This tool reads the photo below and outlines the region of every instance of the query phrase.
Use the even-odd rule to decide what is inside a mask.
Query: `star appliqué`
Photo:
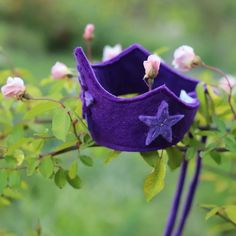
[[[148,145],[154,141],[157,137],[161,136],[167,141],[170,143],[172,142],[172,126],[173,126],[181,120],[181,119],[185,116],[181,114],[177,115],[169,116],[168,104],[166,101],[162,101],[155,116],[149,116],[141,115],[139,116],[139,120],[146,124],[149,128],[149,130],[146,138],[145,145]]]

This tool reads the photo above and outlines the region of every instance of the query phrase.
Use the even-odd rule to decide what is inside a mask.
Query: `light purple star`
[[[139,116],[139,120],[146,124],[149,128],[149,130],[146,138],[145,145],[149,145],[151,143],[158,137],[161,135],[164,139],[170,143],[172,142],[172,126],[173,126],[181,120],[184,116],[182,114],[170,116],[169,113],[168,108],[168,104],[166,101],[162,101],[155,116],[149,116],[141,115]]]

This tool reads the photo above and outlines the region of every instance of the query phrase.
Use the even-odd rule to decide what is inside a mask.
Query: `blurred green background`
[[[0,0],[0,43],[16,66],[29,69],[37,80],[41,79],[49,75],[51,66],[57,61],[61,61],[74,68],[73,48],[84,45],[82,38],[84,26],[88,23],[95,23],[96,27],[95,33],[96,37],[93,43],[93,53],[97,59],[101,56],[103,48],[106,44],[113,45],[120,42],[125,48],[133,43],[139,43],[151,51],[165,46],[170,49],[162,56],[170,63],[173,50],[184,43],[193,46],[198,54],[207,62],[234,74],[236,61],[236,46],[235,42],[236,34],[236,1],[230,0],[219,1],[211,0],[200,0],[196,1],[182,0],[129,0],[37,0]],[[0,229],[18,236],[31,235],[31,231],[40,224],[42,228],[42,235],[49,236],[79,235],[84,236],[104,236],[108,235],[117,236],[158,236],[162,234],[172,196],[175,189],[175,182],[179,171],[168,173],[165,190],[150,204],[146,204],[142,191],[143,179],[150,170],[144,163],[138,154],[123,153],[118,159],[105,166],[102,160],[105,151],[94,149],[93,154],[95,161],[95,168],[80,167],[80,171],[85,183],[83,189],[78,191],[67,187],[60,191],[48,181],[39,176],[30,180],[30,184],[22,200],[18,201],[7,207],[0,208]],[[201,203],[224,202],[224,193],[216,193],[215,187],[207,182],[203,182],[196,197],[194,206],[184,236],[197,236],[236,235],[228,233],[220,234],[215,220],[207,222],[203,219],[206,213],[197,206]],[[3,61],[0,66],[4,68],[8,66]],[[229,164],[225,161],[226,169]]]

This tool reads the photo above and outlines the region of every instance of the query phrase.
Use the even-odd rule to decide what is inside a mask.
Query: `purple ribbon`
[[[186,174],[188,165],[188,162],[185,158],[182,163],[178,182],[175,195],[173,200],[172,207],[169,214],[165,230],[164,236],[171,236],[172,233],[174,228],[178,211],[180,204],[181,197],[185,181]]]

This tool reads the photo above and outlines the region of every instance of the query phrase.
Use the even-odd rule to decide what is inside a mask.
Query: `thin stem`
[[[148,91],[151,91],[152,90],[152,86],[153,82],[152,79],[148,78],[149,77],[144,76],[143,80],[147,86],[148,87]]]
[[[92,48],[91,40],[85,40],[87,51],[87,56],[91,64],[92,63],[93,63]]]
[[[184,158],[181,168],[179,178],[176,189],[176,192],[173,200],[171,209],[169,213],[168,219],[165,230],[164,236],[171,236],[172,233],[174,228],[177,217],[178,211],[180,204],[181,197],[183,190],[186,177],[186,174],[188,165],[188,161],[185,159]]]
[[[175,234],[173,235],[176,236],[181,236],[186,222],[191,209],[194,198],[198,184],[199,180],[199,178],[202,166],[202,159],[200,156],[200,151],[198,151],[196,162],[196,167],[194,175],[190,184],[188,194],[187,192],[187,197],[180,220],[180,224],[178,226]],[[208,137],[204,136],[200,139],[202,143],[206,143],[207,138]]]
[[[79,149],[79,145],[77,144],[70,146],[59,150],[43,154],[40,154],[38,158],[40,160],[47,156],[51,156],[52,157],[68,152],[72,151],[77,150]]]
[[[219,148],[215,148],[210,151],[214,151],[222,153],[224,152],[228,152],[230,151],[226,148],[222,147],[217,147]],[[185,152],[187,150],[188,146],[176,146],[180,151]],[[200,151],[204,151],[204,149],[197,149]]]
[[[228,77],[225,72],[221,70],[218,68],[208,65],[203,62],[201,64],[202,68],[203,67],[210,70],[215,72],[219,74],[225,78],[227,82],[229,87],[228,102],[229,105],[232,113],[233,113],[234,119],[236,119],[236,112],[233,106],[232,101],[232,94],[233,88]]]

